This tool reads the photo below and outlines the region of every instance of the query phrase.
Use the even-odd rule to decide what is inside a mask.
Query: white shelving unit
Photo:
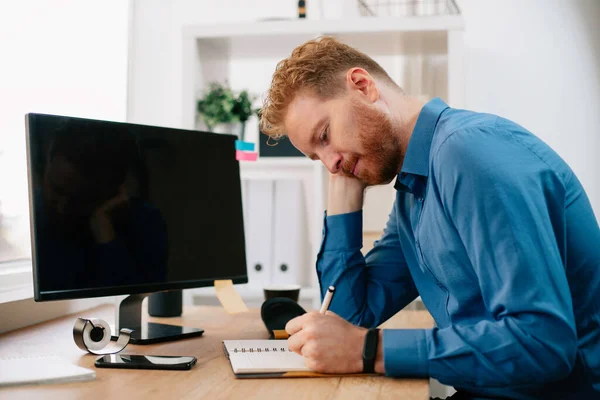
[[[182,33],[183,80],[182,85],[182,128],[192,129],[196,127],[195,102],[209,82],[216,81],[227,81],[234,90],[244,89],[261,94],[268,89],[272,74],[278,61],[288,56],[297,45],[322,35],[334,36],[368,54],[381,64],[395,81],[405,88],[409,93],[431,98],[439,96],[453,107],[460,108],[464,105],[463,37],[464,22],[461,16],[437,16],[433,17],[370,17],[329,20],[294,20],[255,22],[232,24],[183,26]],[[241,163],[242,179],[260,180],[291,179],[302,179],[308,205],[309,241],[313,268],[321,238],[323,212],[326,204],[327,172],[321,163],[294,157],[277,159],[259,159],[256,163]],[[313,305],[318,306],[320,296],[315,273],[311,285],[303,289],[305,295],[313,296]],[[240,292],[245,296],[263,296],[261,291],[241,287]],[[209,293],[202,288],[196,294]]]
[[[396,34],[406,32],[459,31],[464,30],[464,23],[461,16],[453,15],[439,16],[389,17],[358,17],[350,19],[336,19],[306,20],[300,19],[276,21],[266,21],[224,24],[220,25],[211,25],[189,26],[184,28],[184,37],[201,39],[216,38],[226,38],[256,36],[265,36],[269,37],[301,34],[314,35],[334,35],[346,33],[385,33]]]

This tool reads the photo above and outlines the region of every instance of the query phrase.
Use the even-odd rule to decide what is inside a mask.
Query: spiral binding
[[[257,353],[282,352],[293,352],[287,348],[283,347],[277,348],[278,347],[274,347],[270,348],[266,347],[264,348],[240,348],[242,349],[235,348],[231,351],[234,353]]]

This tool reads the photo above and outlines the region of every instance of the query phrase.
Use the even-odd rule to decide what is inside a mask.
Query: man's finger
[[[306,344],[306,333],[301,330],[300,331],[293,335],[288,338],[288,348],[292,351],[296,353],[301,355],[303,346]]]
[[[293,335],[302,329],[302,327],[306,318],[307,314],[302,315],[291,320],[286,324],[285,329],[289,335]]]

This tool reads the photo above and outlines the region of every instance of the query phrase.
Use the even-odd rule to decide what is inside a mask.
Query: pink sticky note
[[[236,153],[236,160],[241,161],[256,161],[257,159],[258,153],[256,152],[248,152],[237,150]]]

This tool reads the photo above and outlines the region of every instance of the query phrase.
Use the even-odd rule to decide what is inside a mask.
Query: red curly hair
[[[331,37],[322,37],[309,41],[295,48],[289,57],[279,62],[276,67],[271,84],[260,112],[260,123],[261,131],[271,137],[276,139],[286,135],[283,123],[287,109],[297,93],[304,91],[314,94],[323,99],[333,99],[344,91],[344,74],[352,67],[361,67],[375,77],[397,86],[382,67],[369,56]]]

